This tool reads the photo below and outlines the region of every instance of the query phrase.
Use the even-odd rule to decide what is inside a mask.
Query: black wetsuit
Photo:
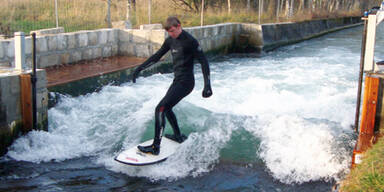
[[[168,37],[159,50],[135,70],[133,77],[134,82],[138,73],[142,70],[150,66],[160,60],[160,58],[170,50],[172,55],[173,62],[174,78],[173,82],[164,97],[157,106],[155,112],[155,135],[153,144],[159,146],[161,141],[162,134],[165,126],[165,116],[166,116],[173,129],[174,135],[181,136],[175,114],[173,113],[172,109],[176,104],[193,90],[195,82],[194,77],[194,58],[198,59],[202,66],[202,70],[204,78],[204,83],[205,87],[203,93],[203,97],[209,97],[212,93],[210,86],[210,80],[209,73],[210,75],[209,65],[205,56],[197,40],[188,33],[183,30],[179,36],[175,39]],[[209,94],[205,89],[208,89]]]

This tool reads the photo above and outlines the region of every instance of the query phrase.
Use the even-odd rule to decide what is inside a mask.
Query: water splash
[[[249,163],[261,160],[273,177],[284,183],[301,183],[311,181],[336,179],[347,169],[350,162],[350,152],[354,143],[350,126],[353,122],[360,42],[352,30],[282,48],[267,54],[261,58],[228,58],[223,61],[211,63],[213,96],[207,100],[201,97],[203,82],[200,66],[196,66],[196,86],[193,92],[174,108],[183,132],[189,134],[189,139],[181,145],[180,151],[163,163],[157,165],[144,167],[131,167],[117,163],[113,159],[118,152],[134,146],[144,140],[153,137],[153,115],[155,107],[165,93],[172,80],[172,74],[158,74],[138,79],[136,84],[127,83],[120,86],[106,86],[100,92],[74,98],[65,96],[56,107],[49,110],[49,132],[34,131],[19,139],[9,148],[8,157],[18,160],[35,162],[60,161],[87,156],[95,157],[96,162],[111,170],[133,176],[147,177],[153,180],[169,179],[173,180],[190,176],[198,176],[210,171],[222,160],[236,161],[238,157],[234,153],[222,157],[220,152],[228,148],[234,132],[246,135],[250,133],[254,139],[237,142],[254,149],[254,158]],[[248,151],[235,146],[233,149],[247,155]]]

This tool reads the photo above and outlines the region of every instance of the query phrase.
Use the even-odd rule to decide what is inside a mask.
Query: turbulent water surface
[[[157,165],[142,167],[132,167],[118,163],[112,159],[121,151],[153,137],[154,108],[165,93],[173,78],[173,74],[158,74],[138,79],[136,84],[128,83],[118,86],[106,86],[99,92],[77,97],[65,97],[53,108],[49,109],[49,132],[34,131],[16,140],[7,153],[0,161],[0,191],[108,191],[192,191],[196,190],[209,191],[213,190],[222,191],[329,191],[334,182],[340,179],[349,169],[355,137],[351,126],[354,122],[362,27],[357,27],[275,50],[257,58],[240,55],[223,56],[211,62],[211,72],[213,96],[207,99],[201,97],[203,82],[200,65],[195,67],[196,85],[194,91],[174,108],[182,131],[189,136],[177,152],[166,161]],[[384,59],[384,37],[379,36],[376,43],[376,59]],[[167,125],[166,132],[171,132],[171,128]]]

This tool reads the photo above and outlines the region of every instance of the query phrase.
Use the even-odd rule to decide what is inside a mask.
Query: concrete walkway
[[[83,61],[78,63],[46,68],[47,78],[47,87],[50,87],[67,83],[87,78],[101,75],[118,71],[138,66],[147,59],[143,58],[124,56],[116,56],[114,57],[97,59],[89,61]]]

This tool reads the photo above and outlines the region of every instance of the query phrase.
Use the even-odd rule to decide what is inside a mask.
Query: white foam
[[[84,156],[96,156],[97,162],[112,170],[130,175],[147,177],[154,180],[165,179],[171,180],[189,176],[197,176],[211,170],[220,159],[220,152],[231,138],[232,132],[242,127],[261,140],[261,144],[255,153],[265,162],[267,168],[275,178],[284,183],[301,183],[313,180],[328,179],[338,179],[338,174],[348,169],[350,158],[350,152],[353,141],[350,137],[352,131],[349,126],[353,123],[356,92],[359,54],[348,48],[341,48],[338,41],[334,46],[323,47],[322,42],[318,40],[295,45],[269,54],[261,58],[232,58],[224,62],[211,64],[213,97],[205,99],[201,95],[203,84],[200,66],[195,67],[196,85],[192,93],[176,106],[177,115],[183,116],[183,124],[193,127],[193,131],[175,156],[158,165],[134,168],[117,163],[113,159],[118,152],[138,144],[147,128],[152,129],[154,109],[165,93],[173,78],[171,74],[153,76],[138,79],[136,84],[128,83],[121,86],[107,86],[100,92],[74,98],[65,98],[54,108],[49,111],[49,132],[34,131],[16,141],[10,149],[8,156],[17,160],[40,162],[55,160],[59,161]]]
[[[246,127],[249,131],[262,138],[260,148],[260,157],[265,161],[268,168],[274,177],[285,183],[301,183],[310,181],[314,181],[322,179],[329,179],[333,178],[338,179],[338,175],[342,172],[347,170],[350,162],[349,152],[345,148],[349,146],[340,145],[345,136],[338,127],[333,127],[332,124],[315,122],[303,119],[294,115],[282,115],[284,116],[275,117],[264,122],[265,125],[257,128],[251,125]]]
[[[141,176],[150,178],[152,180],[166,179],[173,180],[184,177],[189,175],[196,176],[209,171],[212,169],[214,164],[218,161],[220,149],[224,147],[225,143],[229,141],[233,129],[236,129],[236,125],[232,121],[232,117],[216,115],[205,121],[204,126],[211,128],[201,132],[197,132],[190,134],[187,140],[180,147],[175,155],[170,157],[164,163],[149,166],[139,167],[130,166],[112,161],[110,157],[102,158],[99,159],[99,163],[105,164],[111,170],[124,173],[133,176]]]

